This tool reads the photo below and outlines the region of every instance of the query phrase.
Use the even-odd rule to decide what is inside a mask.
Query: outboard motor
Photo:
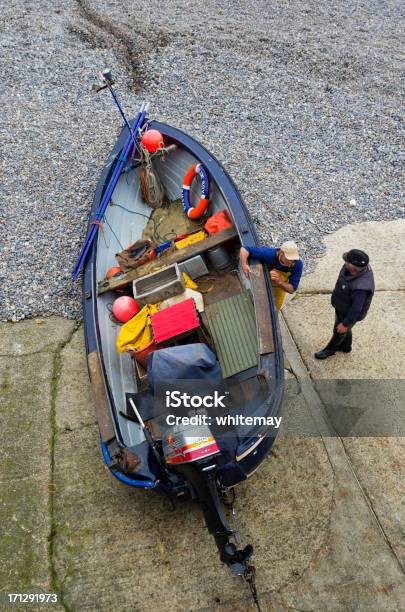
[[[195,496],[202,509],[208,531],[214,536],[220,555],[221,561],[227,564],[235,575],[245,576],[248,568],[247,563],[253,552],[253,548],[250,544],[240,551],[230,540],[234,533],[227,523],[223,510],[216,476],[217,468],[217,458],[221,451],[208,425],[204,423],[205,412],[189,413],[190,425],[183,424],[170,426],[163,437],[163,451],[166,464],[172,467],[192,485]]]
[[[219,485],[217,475],[219,459],[222,454],[220,444],[210,428],[205,407],[215,407],[215,393],[220,404],[218,393],[223,384],[221,369],[215,354],[205,344],[197,343],[164,348],[151,353],[148,358],[148,382],[154,393],[162,434],[163,460],[169,471],[176,473],[189,484],[193,496],[202,509],[208,530],[214,537],[221,559],[235,575],[243,577],[249,585],[258,610],[260,610],[255,584],[255,569],[249,562],[254,548],[250,545],[240,550],[230,540],[235,534],[228,524],[224,514],[222,503],[225,493]],[[191,399],[197,397],[200,401],[193,403]],[[209,399],[208,404],[203,398]]]

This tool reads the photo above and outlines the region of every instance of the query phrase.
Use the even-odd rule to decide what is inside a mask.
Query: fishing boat
[[[201,505],[209,532],[213,535],[222,561],[235,573],[246,578],[254,592],[254,577],[251,564],[252,546],[238,549],[223,506],[231,505],[235,486],[251,476],[269,452],[278,431],[273,422],[280,413],[283,391],[283,354],[269,274],[259,261],[251,261],[250,275],[245,277],[239,261],[240,245],[259,245],[255,228],[235,184],[217,159],[188,134],[163,122],[148,119],[143,107],[132,122],[127,121],[117,98],[110,73],[104,71],[102,86],[110,90],[126,123],[106,163],[96,189],[86,239],[74,273],[75,278],[83,268],[83,306],[88,368],[98,421],[102,454],[113,475],[128,486],[157,491],[182,499],[191,498]],[[153,340],[146,346],[124,350],[132,327],[138,335],[142,312]],[[113,305],[120,302],[137,305],[122,323]],[[123,252],[136,257],[127,267],[119,268]],[[150,134],[159,142],[146,148]],[[212,425],[218,414],[223,420]]]

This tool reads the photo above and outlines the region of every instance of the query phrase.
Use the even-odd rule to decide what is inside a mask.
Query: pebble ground
[[[81,319],[81,286],[71,281],[71,272],[83,241],[94,188],[105,161],[121,128],[121,121],[106,92],[96,96],[90,90],[99,70],[110,66],[118,80],[121,99],[128,114],[134,114],[143,99],[150,100],[152,116],[184,129],[210,149],[227,168],[243,195],[263,243],[276,244],[290,237],[299,243],[307,271],[313,269],[315,258],[323,253],[323,236],[348,223],[405,217],[404,198],[405,133],[404,124],[404,40],[405,4],[400,0],[348,0],[335,4],[306,1],[181,0],[159,1],[13,0],[2,7],[3,27],[1,42],[2,167],[0,221],[0,320],[14,320],[52,314]]]

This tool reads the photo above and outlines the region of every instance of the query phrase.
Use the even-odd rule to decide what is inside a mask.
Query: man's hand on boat
[[[250,254],[248,250],[246,248],[242,247],[241,246],[240,253],[240,263],[243,271],[246,277],[249,277],[251,270],[250,266],[248,264],[248,259]]]

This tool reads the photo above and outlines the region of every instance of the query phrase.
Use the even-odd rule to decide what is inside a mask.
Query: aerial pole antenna
[[[136,146],[136,137],[132,128],[124,112],[115,89],[113,86],[115,82],[112,76],[112,73],[110,69],[105,69],[100,72],[101,83],[93,85],[93,90],[97,92],[97,93],[107,88],[110,92],[118,109],[120,114],[124,121],[125,125],[129,131],[132,137],[133,144]]]

